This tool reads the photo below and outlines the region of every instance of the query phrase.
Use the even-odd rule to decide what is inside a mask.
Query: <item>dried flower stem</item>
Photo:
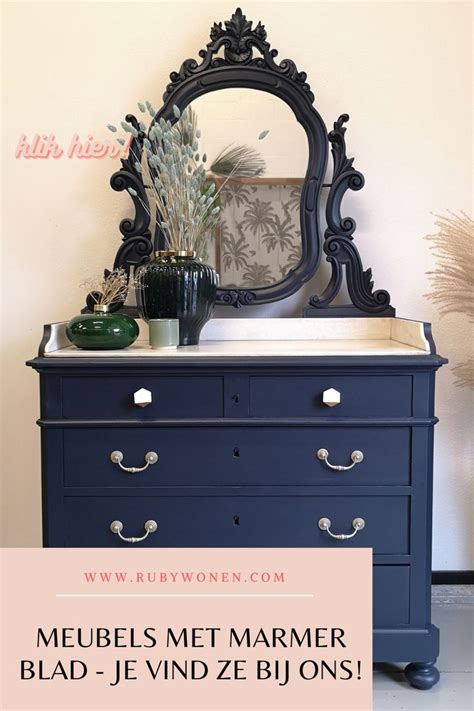
[[[82,285],[88,290],[91,298],[97,305],[108,305],[120,301],[124,302],[126,298],[129,285],[129,280],[127,274],[123,268],[119,268],[109,273],[102,278],[98,278],[89,280]]]

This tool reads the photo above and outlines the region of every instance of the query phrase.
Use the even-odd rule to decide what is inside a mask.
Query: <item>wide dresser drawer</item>
[[[412,413],[412,375],[331,375],[321,376],[302,375],[278,376],[251,376],[250,381],[250,415],[256,417],[283,417],[287,418],[304,417],[409,417]],[[324,393],[329,390],[336,390],[341,401],[336,405],[324,403]]]
[[[63,465],[65,487],[258,486],[332,485],[337,486],[410,485],[410,427],[296,427],[247,426],[243,427],[140,427],[106,428],[64,428]],[[147,455],[151,452],[157,454],[157,460],[147,465]],[[118,461],[115,452],[120,452],[122,458]]]
[[[145,376],[101,377],[81,377],[67,376],[62,379],[62,413],[64,418],[99,418],[114,419],[119,418],[132,419],[163,418],[167,419],[182,418],[217,418],[223,415],[223,378],[216,376]],[[144,406],[136,405],[134,395],[142,390],[148,391],[149,395],[145,394],[151,401]]]
[[[64,507],[64,546],[100,547],[129,546],[135,543],[125,541],[110,528],[113,521],[120,521],[123,525],[120,534],[126,538],[140,538],[146,534],[146,521],[155,521],[158,528],[134,545],[167,547],[371,547],[376,555],[409,555],[409,496],[391,496],[194,496],[146,497],[142,496],[66,497]],[[363,519],[364,527],[357,531],[353,524],[356,519]],[[322,519],[330,520],[330,530],[324,530],[320,524]],[[330,534],[351,536],[344,540],[333,538]]]

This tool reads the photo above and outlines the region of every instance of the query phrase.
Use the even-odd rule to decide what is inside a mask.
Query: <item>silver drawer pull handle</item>
[[[365,522],[363,518],[355,518],[352,522],[353,532],[350,534],[335,534],[330,531],[331,521],[327,518],[321,518],[318,522],[318,526],[321,530],[325,531],[333,538],[339,540],[345,540],[350,539],[354,537],[358,531],[362,530],[365,526]]]
[[[324,461],[327,466],[331,469],[335,471],[346,471],[351,469],[357,464],[362,462],[364,458],[363,452],[358,450],[352,451],[351,456],[352,464],[348,466],[339,465],[335,465],[331,464],[328,460],[329,453],[327,449],[322,448],[317,451],[317,455],[318,459]]]
[[[121,469],[126,472],[131,473],[136,473],[141,472],[147,469],[149,465],[155,464],[158,460],[158,456],[156,452],[150,451],[145,454],[145,458],[146,464],[142,467],[126,467],[122,465],[123,458],[124,454],[120,451],[116,450],[110,454],[110,459],[113,463],[118,464]]]
[[[118,520],[114,520],[110,525],[110,529],[113,533],[118,535],[120,539],[128,543],[137,543],[142,541],[146,539],[150,533],[156,532],[158,526],[157,522],[153,520],[149,520],[145,522],[144,526],[146,533],[141,537],[124,537],[122,534],[123,527],[123,523]]]

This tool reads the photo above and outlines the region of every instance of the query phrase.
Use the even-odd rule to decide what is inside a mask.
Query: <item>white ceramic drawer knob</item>
[[[341,396],[340,392],[333,388],[331,388],[324,391],[322,399],[324,404],[329,407],[333,407],[341,403]]]
[[[134,393],[134,402],[136,406],[141,407],[145,407],[149,405],[152,401],[152,394],[148,389],[141,388]]]

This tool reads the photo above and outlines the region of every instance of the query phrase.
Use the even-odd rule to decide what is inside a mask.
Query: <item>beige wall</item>
[[[38,376],[23,363],[36,352],[43,323],[66,319],[79,311],[84,297],[79,283],[111,262],[118,244],[118,221],[130,210],[126,196],[112,193],[107,182],[117,163],[111,160],[15,160],[14,152],[20,133],[55,133],[59,142],[67,146],[73,133],[110,137],[104,126],[134,109],[137,100],[149,99],[158,105],[169,73],[206,43],[211,22],[228,18],[235,5],[230,2],[64,2],[48,3],[3,2],[3,188],[3,393],[2,455],[4,544],[9,545],[40,545],[39,431],[34,423],[38,413]],[[318,108],[328,125],[343,111],[350,113],[348,144],[367,180],[364,191],[347,197],[346,210],[358,220],[358,243],[366,264],[373,267],[377,287],[389,289],[400,316],[431,321],[439,351],[454,363],[464,358],[473,340],[464,315],[440,316],[426,296],[430,286],[426,273],[435,263],[423,236],[433,230],[433,214],[449,208],[471,211],[470,3],[450,2],[246,2],[244,8],[249,18],[264,20],[272,44],[308,73]],[[454,387],[449,365],[439,375],[435,486],[434,561],[435,569],[465,569],[473,566],[471,453],[467,427],[472,399],[467,391]],[[265,308],[265,314],[298,315],[311,288],[285,302]],[[238,315],[262,315],[260,309]]]

